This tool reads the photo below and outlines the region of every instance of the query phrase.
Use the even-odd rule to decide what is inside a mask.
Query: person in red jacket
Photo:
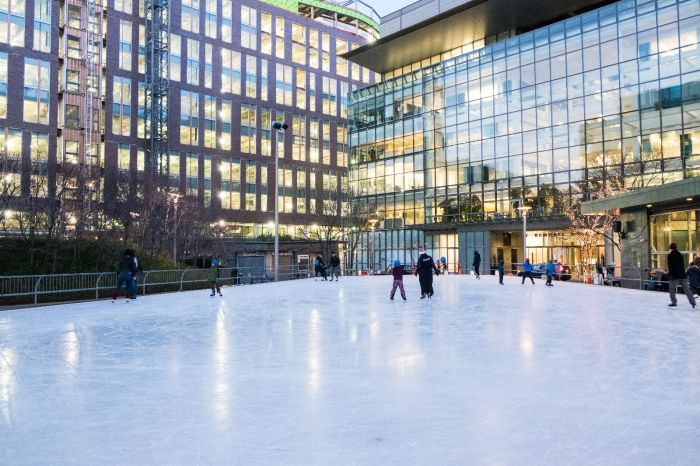
[[[406,300],[405,290],[403,284],[403,277],[404,271],[399,260],[394,261],[394,266],[392,270],[393,280],[393,284],[390,295],[390,299],[393,300],[397,287],[400,289],[401,297]]]

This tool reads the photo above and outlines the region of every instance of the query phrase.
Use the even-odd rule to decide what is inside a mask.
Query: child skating
[[[219,283],[218,284],[219,278],[219,271],[218,267],[219,263],[217,259],[212,259],[211,263],[211,267],[209,270],[209,280],[211,284],[211,292],[210,296],[213,297],[217,292],[219,296],[222,296]]]
[[[390,299],[393,300],[397,287],[399,288],[401,295],[402,299],[406,301],[406,297],[403,282],[403,276],[404,272],[399,260],[394,261],[394,266],[392,270],[393,280],[393,284],[390,295]]]

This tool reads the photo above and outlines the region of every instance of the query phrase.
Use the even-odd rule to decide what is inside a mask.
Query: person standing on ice
[[[340,260],[336,253],[332,253],[331,258],[329,263],[330,281],[333,281],[334,275],[335,277],[335,281],[338,281],[338,277],[340,268]]]
[[[499,280],[499,284],[503,285],[504,269],[504,261],[502,260],[500,260],[498,264],[498,270]]]
[[[219,271],[218,267],[219,263],[218,259],[214,258],[211,262],[211,266],[208,273],[208,278],[211,284],[211,292],[210,296],[213,297],[218,292],[219,296],[222,296],[219,283]]]
[[[392,272],[393,278],[393,285],[390,294],[390,300],[393,300],[397,287],[399,288],[401,295],[402,299],[406,300],[405,290],[403,284],[403,277],[404,271],[399,260],[395,260],[393,266]]]
[[[521,265],[523,268],[523,276],[521,284],[524,284],[526,278],[530,278],[531,281],[534,286],[535,283],[532,274],[533,267],[529,260],[529,258],[525,258],[524,262],[520,264],[515,264],[517,265]]]
[[[131,295],[131,291],[134,275],[136,272],[136,267],[133,256],[130,250],[126,249],[124,252],[120,260],[117,273],[118,275],[116,288],[112,295],[112,302],[115,301],[122,286],[125,288],[125,293],[126,301],[129,302]]]
[[[694,309],[696,305],[696,301],[689,287],[686,273],[685,262],[682,255],[677,249],[676,243],[671,243],[669,246],[670,252],[668,256],[668,260],[669,290],[671,302],[668,307],[673,307],[677,306],[676,293],[678,285],[682,288],[687,297],[689,302]]]
[[[553,260],[549,260],[546,266],[546,278],[547,276],[546,285],[549,286],[553,286],[552,281],[552,279],[556,271],[556,267]]]
[[[421,288],[421,299],[430,298],[433,296],[434,292],[432,283],[433,281],[433,270],[437,276],[439,272],[431,256],[426,253],[424,248],[420,248],[419,251],[420,255],[417,262],[416,275],[418,275]]]
[[[472,264],[475,275],[477,279],[480,279],[479,269],[481,260],[480,254],[475,249],[473,259],[473,264]]]
[[[686,272],[688,279],[689,285],[696,298],[700,293],[700,256],[693,261],[689,267]]]

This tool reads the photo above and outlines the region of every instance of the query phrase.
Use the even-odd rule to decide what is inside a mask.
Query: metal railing
[[[102,272],[100,273],[88,273],[18,276],[0,276],[0,306],[16,304],[34,304],[76,300],[96,299],[111,296],[117,286],[117,274],[113,272]],[[137,294],[143,294],[208,288],[210,284],[209,279],[209,269],[180,269],[178,270],[156,270],[142,271],[137,281]],[[222,285],[241,285],[273,282],[274,272],[269,268],[241,267],[243,268],[220,268],[218,281]],[[279,272],[279,281],[307,278],[313,275],[307,266],[301,267],[293,266],[281,266]]]

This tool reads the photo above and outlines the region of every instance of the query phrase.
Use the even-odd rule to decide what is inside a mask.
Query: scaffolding
[[[153,177],[160,178],[167,175],[168,145],[168,98],[169,82],[168,78],[169,68],[169,37],[170,29],[169,0],[146,0],[146,58],[145,99],[146,147],[147,153],[148,173]]]

